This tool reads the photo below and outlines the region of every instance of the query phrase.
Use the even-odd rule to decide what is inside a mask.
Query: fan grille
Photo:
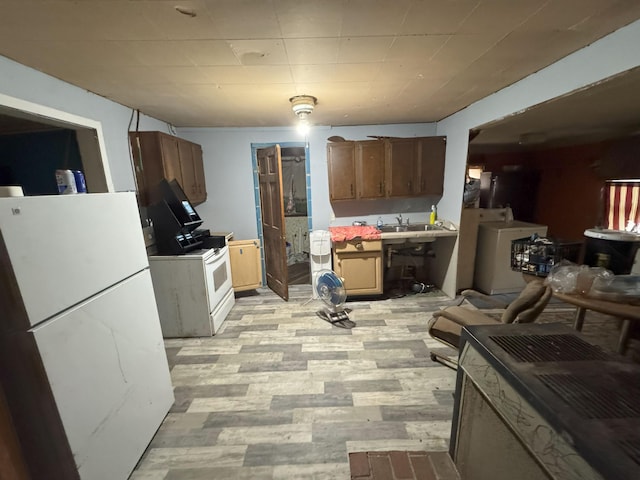
[[[320,299],[331,308],[335,310],[341,307],[346,301],[347,295],[342,281],[333,271],[327,270],[320,271],[316,279],[316,291]]]

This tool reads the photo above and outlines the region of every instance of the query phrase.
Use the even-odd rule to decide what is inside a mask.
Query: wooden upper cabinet
[[[206,201],[206,189],[204,179],[204,171],[202,149],[199,145],[182,140],[179,142],[180,162],[183,181],[182,186],[189,200],[192,204],[197,205]]]
[[[327,144],[327,155],[329,182],[330,200],[351,200],[356,198],[356,180],[355,157],[355,151],[354,142],[335,142]]]
[[[194,203],[196,191],[197,191],[194,165],[192,155],[191,143],[180,141],[178,144],[182,182],[180,183],[187,197],[192,204]]]
[[[388,139],[387,144],[386,173],[387,175],[387,196],[392,197],[404,197],[412,195],[418,191],[417,177],[418,169],[417,163],[418,153],[418,146],[419,140],[415,138],[407,138],[405,139]]]
[[[437,137],[422,137],[418,139],[418,170],[417,174],[419,181],[419,187],[416,193],[419,195],[442,195],[443,191],[446,145],[446,136],[439,136]]]
[[[171,180],[176,179],[192,204],[196,205],[206,200],[206,193],[202,155],[202,150],[200,146],[186,140],[160,132],[150,131],[129,133],[133,156],[140,203],[143,207],[159,200],[153,197],[155,188],[162,179]]]
[[[446,144],[446,136],[433,137],[396,138],[381,140],[353,141],[328,143],[327,149],[330,201],[442,195],[443,190]]]
[[[385,195],[385,153],[384,142],[380,140],[367,141],[357,142],[356,149],[357,179],[357,198],[363,199],[378,198],[383,198]]]
[[[207,198],[207,194],[205,180],[205,176],[203,160],[203,153],[200,145],[191,143],[193,166],[195,175],[196,197],[196,201],[191,203],[197,204],[205,202]]]
[[[161,157],[164,170],[164,175],[167,180],[176,179],[183,187],[183,181],[180,162],[180,152],[178,138],[166,135],[160,135]]]

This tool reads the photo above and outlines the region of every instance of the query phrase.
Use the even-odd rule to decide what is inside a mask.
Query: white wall
[[[258,238],[255,210],[251,149],[251,144],[304,143],[305,139],[292,127],[276,128],[204,128],[178,129],[178,134],[182,137],[202,145],[203,150],[208,201],[196,208],[203,219],[203,225],[213,231],[233,231],[236,239]],[[366,140],[370,136],[391,136],[406,137],[435,135],[435,124],[411,124],[407,125],[387,125],[344,127],[313,127],[308,137],[312,199],[311,212],[314,229],[326,229],[330,224],[341,225],[351,224],[352,217],[339,217],[334,219],[334,213],[329,200],[326,149],[328,136],[341,136],[348,140]],[[383,213],[385,206],[378,205],[371,214],[358,216],[374,223],[378,215]],[[426,218],[429,205],[425,204],[421,215]],[[384,216],[391,221],[394,215],[388,211]],[[402,207],[395,203],[393,212],[399,212]],[[292,123],[296,120],[292,112]]]

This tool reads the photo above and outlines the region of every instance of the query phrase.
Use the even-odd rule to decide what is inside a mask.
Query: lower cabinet
[[[359,240],[342,241],[333,244],[333,268],[337,275],[343,279],[348,296],[378,294],[383,293],[383,285],[382,242],[378,240],[363,241]]]
[[[228,242],[230,257],[232,277],[232,283],[234,291],[241,291],[259,288],[262,286],[262,268],[260,249],[260,242],[257,238],[252,240],[233,240]]]

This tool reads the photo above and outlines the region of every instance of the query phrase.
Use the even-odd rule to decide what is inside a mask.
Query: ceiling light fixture
[[[298,129],[300,133],[307,134],[310,128],[308,117],[313,111],[317,102],[317,98],[309,95],[299,95],[290,98],[289,100],[292,106],[293,112],[298,116],[299,120]]]

